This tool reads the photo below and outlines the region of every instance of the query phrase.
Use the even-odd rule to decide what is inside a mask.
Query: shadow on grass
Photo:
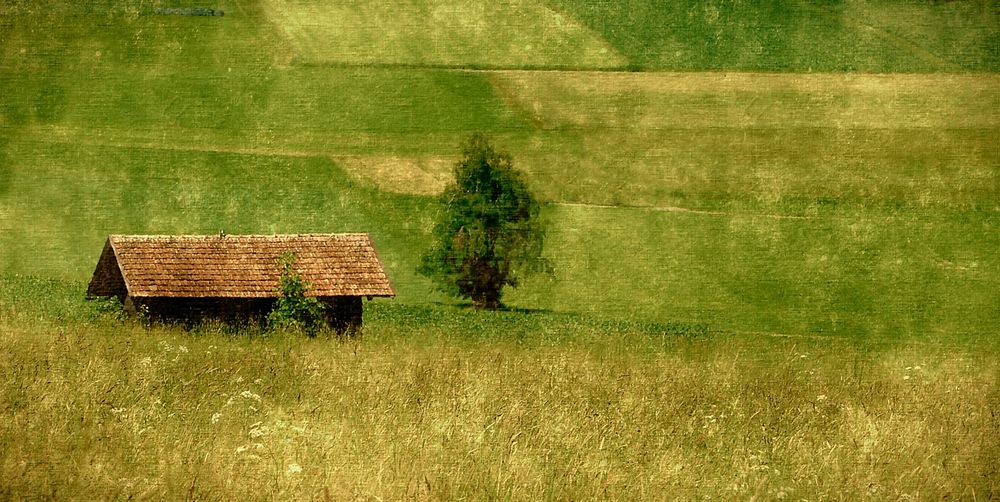
[[[550,309],[528,308],[503,305],[496,309],[482,309],[475,307],[472,302],[462,302],[450,303],[437,301],[427,303],[436,307],[445,308],[454,308],[463,311],[491,313],[492,312],[502,312],[524,314],[570,314],[561,312]]]

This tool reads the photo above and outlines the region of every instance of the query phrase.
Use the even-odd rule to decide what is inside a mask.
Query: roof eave
[[[118,268],[125,286],[127,295],[132,297],[132,288],[129,282],[129,279],[125,272],[124,268],[122,267],[121,260],[118,259],[118,252],[115,246],[114,238],[118,236],[113,234],[109,236],[107,241],[111,248],[112,252],[115,257],[115,263]]]
[[[390,291],[390,295],[366,295],[364,296],[396,297],[396,291],[391,282],[386,271],[386,268],[373,242],[370,234],[364,233],[365,237],[369,244],[375,257],[375,259],[385,279],[386,285]]]

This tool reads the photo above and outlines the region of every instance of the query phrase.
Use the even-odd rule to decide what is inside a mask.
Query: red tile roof
[[[110,235],[87,292],[91,296],[109,296],[119,294],[114,285],[123,283],[130,297],[206,297],[259,298],[276,296],[280,271],[278,259],[283,252],[292,252],[296,258],[294,268],[309,285],[308,296],[395,296],[394,291],[367,233],[344,234],[193,236],[152,236]]]

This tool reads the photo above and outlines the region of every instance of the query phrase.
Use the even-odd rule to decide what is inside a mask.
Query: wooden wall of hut
[[[152,321],[157,322],[182,324],[190,327],[206,321],[217,321],[240,326],[248,325],[265,326],[266,317],[273,307],[274,298],[186,298],[164,297],[145,297],[143,298],[129,298],[124,305],[128,313],[140,313]]]
[[[340,297],[323,297],[319,299],[325,305],[327,321],[331,328],[341,333],[360,329],[362,325],[362,298],[355,296],[342,296]]]
[[[206,321],[217,321],[239,326],[265,326],[268,313],[272,310],[275,298],[228,298],[128,297],[124,303],[125,311],[131,315],[140,314],[155,322],[180,324],[191,327]],[[326,320],[331,329],[341,333],[360,329],[362,325],[363,308],[361,297],[345,296],[343,297],[323,297],[318,299],[324,304]]]

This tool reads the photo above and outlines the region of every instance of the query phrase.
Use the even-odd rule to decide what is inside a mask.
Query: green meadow
[[[481,2],[218,2],[225,16],[164,15],[156,9],[205,7],[197,2],[111,0],[81,4],[0,0],[0,398],[0,495],[17,498],[194,497],[419,499],[894,498],[987,498],[998,495],[997,367],[1000,302],[1000,87],[996,2],[638,2],[517,1],[498,6]],[[219,325],[184,330],[123,320],[81,297],[108,233],[213,234],[369,231],[399,296],[367,303],[365,337],[351,342],[241,333]],[[511,155],[542,202],[552,274],[529,277],[505,296],[508,311],[482,314],[436,292],[415,270],[438,212],[435,196],[447,183],[461,139],[483,131]]]
[[[613,2],[590,2],[583,0],[554,0],[549,4],[600,33],[620,53],[628,58],[630,68],[664,70],[736,70],[782,72],[862,72],[866,73],[919,72],[996,71],[998,62],[996,25],[998,17],[995,3],[987,1],[957,2],[919,2],[915,1],[867,2],[773,0],[764,2],[701,2],[686,0],[668,3],[630,2],[626,9]]]

